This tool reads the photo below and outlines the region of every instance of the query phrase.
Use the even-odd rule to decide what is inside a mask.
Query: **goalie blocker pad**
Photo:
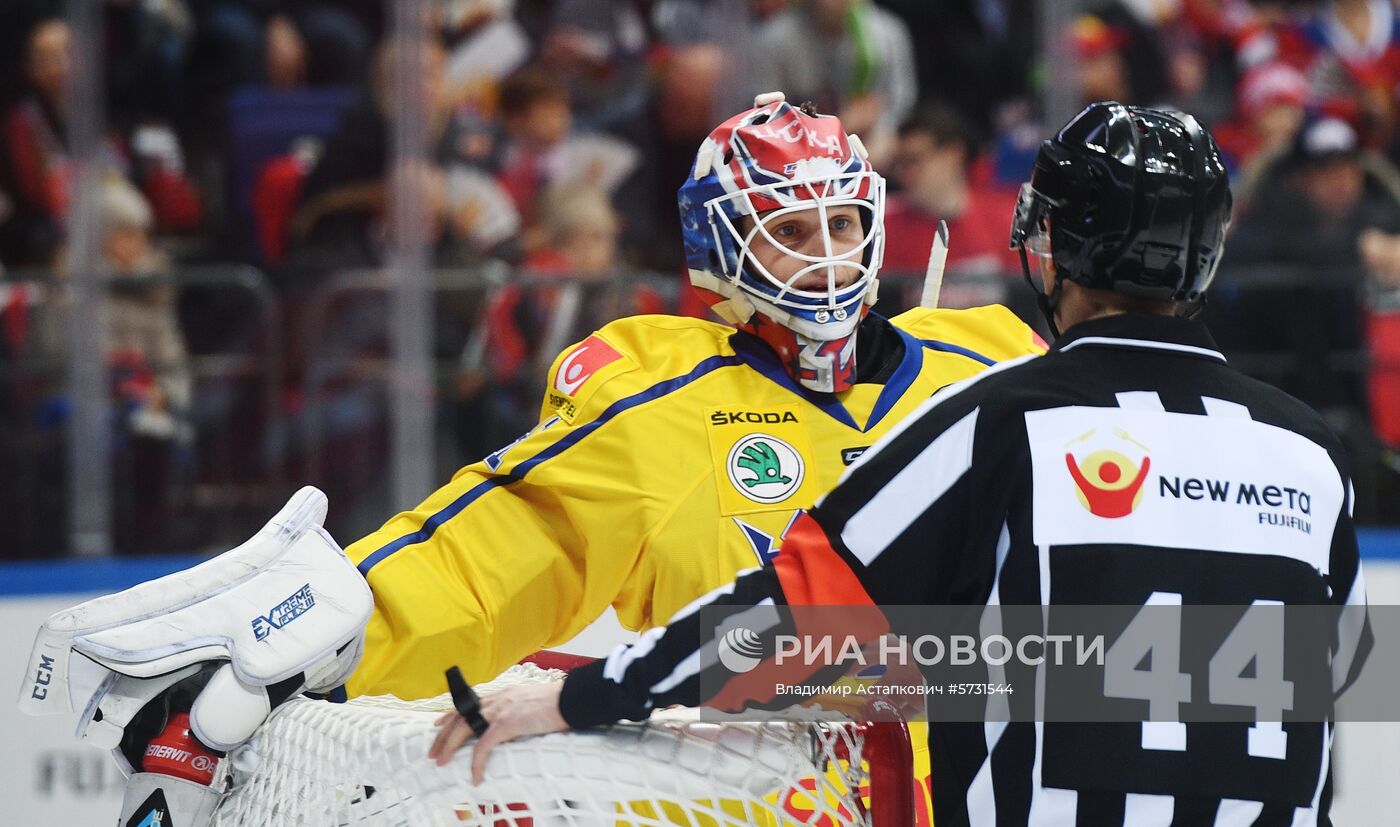
[[[131,678],[159,678],[208,661],[228,661],[205,691],[218,689],[198,707],[230,701],[228,728],[216,726],[208,714],[203,717],[210,747],[231,747],[230,737],[257,727],[252,718],[286,697],[286,685],[326,692],[343,682],[358,664],[363,632],[374,604],[368,585],[331,536],[321,526],[327,509],[324,493],[305,486],[253,539],[201,565],[53,614],[39,631],[20,691],[19,707],[28,714],[71,712],[73,705],[68,682],[71,653],[76,651],[109,670]]]

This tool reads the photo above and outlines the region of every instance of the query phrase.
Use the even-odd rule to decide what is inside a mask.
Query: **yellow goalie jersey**
[[[347,687],[351,695],[389,693],[412,699],[444,692],[444,670],[458,664],[469,682],[487,681],[526,655],[569,640],[612,604],[624,626],[636,630],[663,624],[682,607],[748,569],[771,561],[795,515],[833,487],[847,465],[935,391],[1002,360],[1044,350],[1037,336],[1004,307],[991,306],[969,310],[911,310],[891,320],[905,352],[884,384],[860,384],[834,396],[808,392],[791,379],[768,346],[725,325],[685,317],[639,316],[615,321],[559,355],[548,376],[541,420],[527,435],[463,470],[414,510],[401,513],[347,550],[373,588],[375,602],[362,663]]]

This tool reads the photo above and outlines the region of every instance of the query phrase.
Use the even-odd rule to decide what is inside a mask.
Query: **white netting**
[[[436,730],[433,721],[453,706],[447,695],[410,703],[389,697],[363,698],[340,705],[300,698],[281,707],[248,746],[226,759],[235,784],[216,814],[214,825],[308,825],[451,825],[455,827],[593,827],[597,825],[824,825],[870,824],[858,793],[868,780],[861,761],[862,733],[850,721],[717,724],[698,720],[694,711],[661,712],[645,724],[623,724],[595,732],[561,733],[504,744],[492,754],[482,786],[470,783],[471,744],[461,750],[447,766],[438,767],[425,757]],[[483,695],[512,685],[562,679],[563,673],[526,664],[477,689]]]

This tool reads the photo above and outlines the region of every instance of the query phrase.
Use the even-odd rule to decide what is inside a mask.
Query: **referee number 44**
[[[1265,607],[1280,607],[1281,601],[1255,599],[1209,660],[1207,697],[1210,704],[1254,708],[1256,721],[1248,730],[1248,755],[1259,758],[1286,759],[1288,736],[1282,725],[1282,713],[1294,708],[1294,683],[1284,679],[1284,631],[1277,612],[1265,611]],[[1192,675],[1180,672],[1182,624],[1161,622],[1165,613],[1139,612],[1107,651],[1104,666],[1104,694],[1108,697],[1148,701],[1148,720],[1143,723],[1141,745],[1144,750],[1181,751],[1186,750],[1186,725],[1179,720],[1179,705],[1192,701]],[[1180,607],[1183,599],[1180,593],[1158,591],[1151,594],[1145,606]],[[1253,662],[1252,677],[1244,677]]]

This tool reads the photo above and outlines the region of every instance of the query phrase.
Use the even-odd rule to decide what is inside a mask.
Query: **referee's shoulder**
[[[1335,456],[1345,456],[1344,445],[1334,429],[1322,415],[1308,404],[1271,384],[1236,371],[1236,391],[1254,418],[1267,424],[1293,431],[1326,449]]]

